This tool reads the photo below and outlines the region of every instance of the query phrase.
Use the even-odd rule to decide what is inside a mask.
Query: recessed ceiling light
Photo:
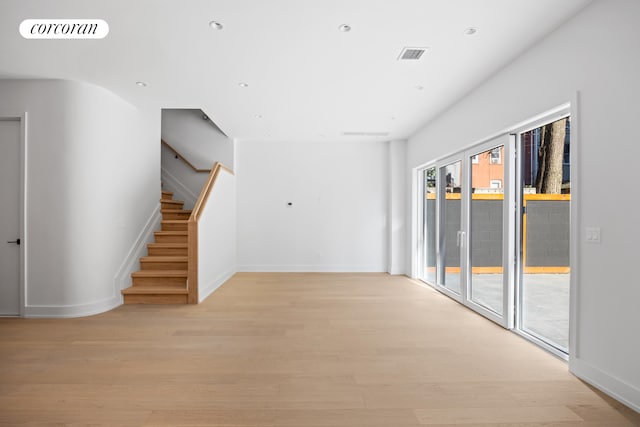
[[[222,30],[223,29],[223,25],[219,22],[215,21],[211,21],[210,20],[209,25],[212,29],[218,30]]]
[[[255,114],[254,117],[258,119],[262,118],[262,115],[258,114]]]
[[[243,88],[247,88],[249,86],[248,84],[244,82],[242,82],[238,83],[239,86]]]
[[[343,24],[338,27],[339,31],[343,32],[347,32],[351,31],[351,26],[350,26],[346,24]]]
[[[473,35],[477,33],[477,28],[470,27],[464,30],[464,34],[468,36]]]
[[[420,85],[416,85],[418,86],[415,86],[415,89],[420,91],[424,89],[424,87]]]
[[[141,81],[137,81],[136,84],[137,85],[141,87],[146,87],[147,85],[146,83]]]

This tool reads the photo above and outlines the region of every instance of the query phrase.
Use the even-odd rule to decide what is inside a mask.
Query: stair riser
[[[158,262],[140,261],[140,265],[142,270],[187,270],[187,262],[178,261],[172,262]]]
[[[187,256],[188,252],[187,248],[160,248],[148,247],[148,255],[153,256]]]
[[[132,286],[137,287],[169,286],[179,288],[186,288],[186,277],[132,277]]]
[[[187,236],[183,236],[181,235],[177,236],[171,235],[156,235],[155,238],[155,242],[160,243],[187,243]]]
[[[167,193],[163,192],[161,198],[161,200],[172,200],[173,194],[171,193]]]
[[[165,220],[188,220],[191,214],[189,213],[168,213],[164,212],[166,213],[162,213],[162,219]]]
[[[163,223],[161,227],[163,231],[187,231],[188,227],[187,223],[183,223],[177,223],[179,224],[172,223],[168,223],[170,224]]]
[[[188,304],[188,295],[164,295],[160,294],[156,295],[139,295],[132,294],[128,295],[124,295],[124,304]]]
[[[178,202],[171,200],[161,200],[161,208],[164,209],[182,209],[184,204],[183,202]]]

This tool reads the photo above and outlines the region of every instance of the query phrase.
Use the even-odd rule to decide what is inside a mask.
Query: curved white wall
[[[640,146],[637,142],[637,121],[640,114],[640,57],[638,53],[640,2],[633,0],[610,0],[594,2],[574,18],[467,96],[411,138],[408,145],[409,167],[414,167],[447,154],[573,99],[578,90],[580,94],[576,124],[579,173],[578,177],[577,212],[579,225],[578,264],[573,266],[578,278],[576,309],[578,322],[572,331],[576,344],[572,351],[570,367],[573,372],[640,411],[640,341],[638,337],[640,288],[637,284],[637,246],[640,235],[635,227],[637,212],[633,209],[610,209],[629,205],[637,179],[636,159],[640,158]],[[586,243],[583,235],[585,226],[599,226],[602,231],[602,244]]]
[[[121,303],[119,286],[114,279],[141,230],[158,205],[159,193],[159,166],[160,113],[137,109],[113,94],[99,87],[78,82],[34,80],[0,80],[0,110],[27,113],[26,130],[26,257],[25,276],[26,298],[25,315],[30,316],[79,316],[105,311]]]

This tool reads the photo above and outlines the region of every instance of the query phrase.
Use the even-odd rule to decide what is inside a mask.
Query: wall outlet
[[[601,231],[600,227],[586,227],[585,232],[586,230],[586,241],[590,243],[601,243]]]

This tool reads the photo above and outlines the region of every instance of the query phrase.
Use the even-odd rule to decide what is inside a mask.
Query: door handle
[[[458,247],[461,247],[464,241],[465,232],[463,231],[458,231],[457,234],[457,239],[456,243]]]
[[[21,240],[18,238],[17,240],[13,241],[7,241],[7,243],[14,243],[18,245],[20,245]]]

